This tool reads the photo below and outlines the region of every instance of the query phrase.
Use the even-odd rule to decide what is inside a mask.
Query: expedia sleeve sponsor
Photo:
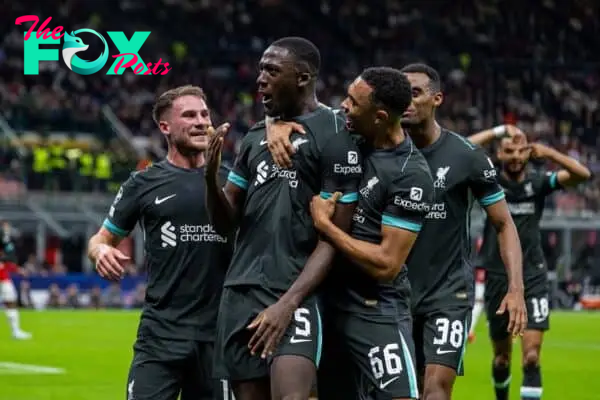
[[[486,207],[492,205],[505,198],[504,192],[497,182],[497,173],[493,163],[489,157],[485,153],[482,149],[478,148],[470,153],[471,157],[467,165],[471,168],[469,175],[469,186],[474,195],[478,200],[482,207]]]
[[[362,162],[360,154],[357,147],[348,134],[344,133],[339,133],[330,139],[321,152],[321,168],[322,178],[321,195],[326,198],[330,196],[335,192],[341,192],[342,196],[339,201],[342,203],[352,203],[358,201],[358,188],[362,173]]]
[[[138,174],[132,174],[128,180],[122,184],[109,210],[108,216],[103,223],[104,228],[115,235],[123,237],[127,236],[131,230],[133,230],[140,216],[139,193],[138,187],[140,178]]]
[[[415,169],[407,171],[395,182],[391,185],[390,196],[382,217],[382,224],[415,232],[419,232],[426,215],[430,212],[432,204],[434,200],[434,193],[433,180],[428,169]]]

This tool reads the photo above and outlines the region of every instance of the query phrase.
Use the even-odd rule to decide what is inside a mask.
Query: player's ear
[[[377,110],[375,114],[375,124],[378,125],[385,124],[389,119],[389,115],[387,111],[383,110]]]
[[[167,136],[171,135],[170,134],[169,125],[167,121],[159,121],[159,128],[161,132],[162,133]]]
[[[298,86],[301,87],[308,85],[311,79],[311,74],[310,74],[306,72],[304,73],[302,73],[298,74]]]
[[[439,107],[443,102],[444,98],[443,99],[443,94],[442,92],[438,92],[434,94],[434,98],[433,101],[435,107]]]

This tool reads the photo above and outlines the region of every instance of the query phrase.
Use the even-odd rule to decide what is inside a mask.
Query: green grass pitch
[[[0,323],[0,400],[112,400],[125,398],[126,376],[132,352],[132,347],[139,313],[128,311],[32,311],[22,313],[22,327],[35,335],[32,341],[16,341],[10,338],[7,323]],[[547,334],[542,354],[542,361],[544,388],[543,400],[560,400],[567,399],[590,400],[600,398],[600,313],[557,313],[551,316],[551,331]],[[491,352],[486,333],[486,322],[481,318],[478,328],[477,339],[466,351],[466,376],[457,380],[454,398],[460,400],[493,400],[490,374]],[[513,382],[511,386],[511,399],[520,399],[518,394],[521,378],[520,349],[517,345],[513,366]]]

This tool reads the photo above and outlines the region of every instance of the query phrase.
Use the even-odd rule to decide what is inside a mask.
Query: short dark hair
[[[153,107],[152,114],[154,122],[158,125],[164,113],[170,109],[176,99],[185,96],[195,96],[200,98],[206,102],[206,96],[201,87],[190,85],[185,85],[168,90],[161,94],[157,99]]]
[[[399,70],[389,67],[372,67],[364,70],[360,76],[373,90],[371,96],[373,102],[381,105],[387,109],[397,117],[401,116],[405,112],[412,100],[411,86],[406,76]]]
[[[286,49],[293,54],[297,61],[305,63],[310,69],[310,73],[316,75],[320,71],[321,57],[320,52],[314,43],[307,39],[300,37],[284,37],[274,42],[270,45]]]
[[[414,63],[404,66],[401,70],[402,73],[421,73],[427,75],[430,81],[429,88],[432,91],[437,92],[441,91],[441,81],[440,76],[437,70],[430,66],[426,64],[422,63]]]

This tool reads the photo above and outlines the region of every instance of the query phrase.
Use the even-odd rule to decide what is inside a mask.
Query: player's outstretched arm
[[[500,125],[493,128],[487,129],[476,133],[472,135],[467,138],[470,142],[476,144],[480,146],[484,146],[496,140],[501,139],[507,137],[513,137],[519,135],[525,135],[520,129],[513,125]]]
[[[335,247],[359,265],[367,274],[380,281],[393,281],[400,272],[405,263],[420,230],[420,225],[409,226],[409,223],[402,227],[396,224],[382,225],[382,241],[378,244],[363,241],[352,237],[346,232],[339,228],[330,218],[330,211],[333,206],[331,199],[325,200],[315,195],[311,204],[311,211],[316,228],[326,236],[333,243]]]
[[[210,220],[216,232],[222,235],[227,235],[233,231],[236,227],[240,209],[244,198],[248,183],[241,172],[235,173],[243,162],[244,152],[243,148],[237,161],[235,170],[230,172],[227,182],[223,188],[219,178],[219,172],[221,168],[221,155],[224,136],[227,132],[224,128],[215,132],[211,136],[207,152],[207,158],[205,170],[206,196],[206,206]]]
[[[541,143],[534,143],[529,146],[531,150],[531,157],[534,158],[548,160],[557,164],[562,168],[556,174],[555,178],[557,183],[556,187],[566,187],[575,186],[591,178],[591,171],[584,165],[575,159]]]

